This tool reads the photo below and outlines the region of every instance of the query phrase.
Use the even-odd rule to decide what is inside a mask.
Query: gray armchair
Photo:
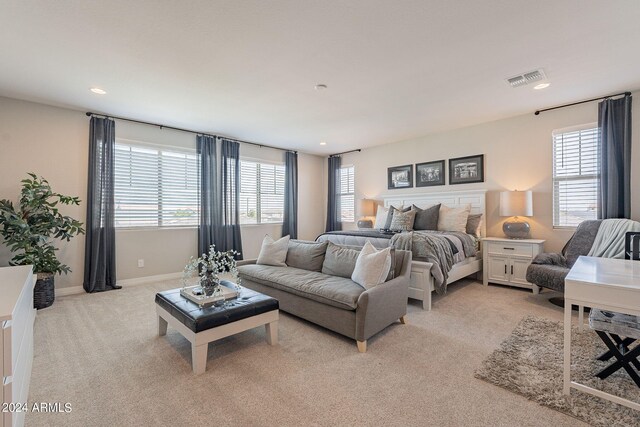
[[[593,244],[602,220],[586,220],[579,224],[574,234],[562,250],[562,254],[552,253],[545,253],[538,255],[527,269],[526,277],[527,281],[541,287],[564,293],[564,280],[573,265],[579,256],[583,256],[588,254]],[[564,306],[563,299],[550,298],[550,301],[556,305]]]

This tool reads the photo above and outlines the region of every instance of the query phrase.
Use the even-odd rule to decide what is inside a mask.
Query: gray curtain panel
[[[326,232],[343,230],[339,215],[340,207],[340,201],[337,195],[339,184],[340,186],[339,177],[341,165],[341,156],[333,156],[328,158],[328,194],[327,213]]]
[[[239,152],[239,142],[222,139],[221,148],[222,188],[222,223],[217,227],[219,232],[216,236],[216,249],[223,251],[234,249],[242,254],[241,233],[239,215],[240,175]],[[242,255],[238,255],[237,259],[242,259]]]
[[[620,218],[630,218],[631,210],[631,183],[630,179],[631,167],[631,136],[632,118],[631,114],[632,96],[628,95],[618,99],[607,99],[599,103],[598,116],[600,160],[600,202],[598,208],[598,215],[599,219]]]
[[[198,159],[200,166],[200,218],[198,232],[198,254],[208,253],[210,245],[215,244],[216,240],[217,225],[221,224],[221,206],[219,198],[217,158],[217,142],[215,137],[207,135],[197,135],[197,149]]]
[[[114,166],[115,144],[115,123],[112,119],[92,117],[90,122],[88,180],[84,271],[83,286],[86,292],[91,293],[121,288],[116,283],[115,227],[114,222]]]
[[[283,236],[289,235],[293,239],[297,239],[297,227],[298,205],[298,174],[297,153],[288,151],[285,154],[285,175],[284,198],[284,211],[282,233]]]

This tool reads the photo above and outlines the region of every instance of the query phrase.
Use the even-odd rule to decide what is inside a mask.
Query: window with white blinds
[[[279,165],[240,160],[240,224],[280,223],[283,221],[284,207],[284,197],[285,165]]]
[[[337,193],[337,201],[338,215],[340,219],[340,222],[355,222],[355,205],[354,174],[354,166],[343,166],[338,170],[339,176],[336,181],[338,186]]]
[[[575,227],[583,221],[597,218],[598,203],[599,169],[598,128],[594,123],[586,126],[569,130],[553,131],[553,227]]]
[[[177,148],[168,148],[150,145],[134,144],[118,141],[115,146],[115,191],[115,227],[168,227],[197,226],[199,221],[199,169],[195,150],[184,150]]]

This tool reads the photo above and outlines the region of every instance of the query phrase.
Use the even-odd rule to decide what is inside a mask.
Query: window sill
[[[170,226],[164,227],[155,227],[150,226],[150,227],[115,227],[116,232],[125,231],[125,232],[134,231],[154,231],[175,230],[196,230],[200,227],[196,226],[180,226],[168,227]]]

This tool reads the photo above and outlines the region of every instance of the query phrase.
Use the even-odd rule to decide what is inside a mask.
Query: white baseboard
[[[55,297],[68,296],[66,295],[80,294],[85,292],[83,287],[81,286],[70,286],[72,287],[55,288]]]
[[[162,281],[169,280],[180,279],[183,275],[182,271],[177,273],[172,273],[127,279],[117,281],[117,285],[125,287]],[[85,293],[83,286],[71,286],[69,287],[55,288],[55,296],[57,297]]]
[[[157,275],[136,278],[120,280],[117,281],[117,285],[124,286],[130,286],[149,283],[161,281],[178,279],[182,278],[183,272],[179,272],[175,273],[172,273]]]

